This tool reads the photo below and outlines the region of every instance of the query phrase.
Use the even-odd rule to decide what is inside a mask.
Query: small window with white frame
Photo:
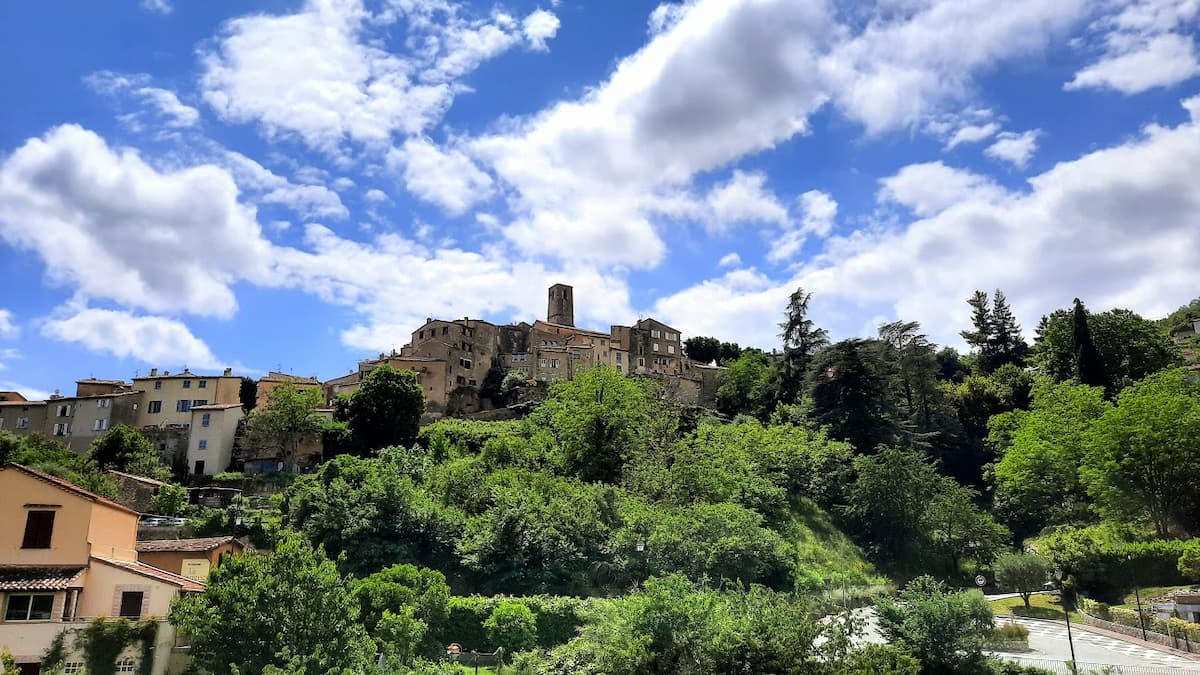
[[[111,399],[97,399],[97,408],[106,408],[110,407]]]
[[[135,673],[135,665],[134,660],[127,658],[118,661],[115,665],[115,670],[112,672],[119,673]]]
[[[95,419],[93,429],[95,431],[102,431],[107,430],[108,426],[108,419]]]
[[[75,661],[69,661],[64,663],[62,672],[66,675],[76,675],[84,673],[84,666],[83,662]]]
[[[660,331],[656,329],[652,329],[654,330],[651,330],[651,337],[655,339],[661,338],[660,337]]]
[[[16,429],[24,429],[28,428],[29,424],[29,417],[18,417],[16,421]]]
[[[675,349],[674,345],[667,345],[668,353],[673,354],[675,353]]]

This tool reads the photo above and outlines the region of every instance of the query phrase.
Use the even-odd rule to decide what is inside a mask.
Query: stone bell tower
[[[574,327],[573,300],[573,287],[565,284],[555,284],[549,288],[548,299],[547,321],[551,323]]]

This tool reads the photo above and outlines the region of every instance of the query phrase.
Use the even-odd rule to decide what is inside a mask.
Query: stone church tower
[[[550,323],[574,327],[573,302],[573,287],[565,284],[555,284],[549,288],[547,320]]]

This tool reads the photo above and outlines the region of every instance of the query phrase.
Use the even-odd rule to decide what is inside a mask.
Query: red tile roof
[[[68,481],[16,463],[0,464],[0,471],[14,469],[32,477],[89,500],[98,503],[133,514],[138,515],[138,512],[111,500],[84,489]]]
[[[148,485],[155,487],[160,487],[168,484],[165,482],[150,478],[115,470],[107,470],[105,473]]]
[[[55,591],[83,587],[80,578],[86,567],[78,566],[63,567],[9,566],[0,566],[0,591]]]
[[[143,576],[177,586],[180,590],[201,592],[206,588],[203,584],[189,578],[136,561],[121,560],[91,556],[92,560],[96,561]]]
[[[142,540],[136,542],[136,551],[141,552],[197,552],[210,551],[228,543],[234,543],[241,547],[241,543],[231,536],[183,539]]]

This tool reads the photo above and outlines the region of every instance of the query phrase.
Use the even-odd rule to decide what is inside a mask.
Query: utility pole
[[[1063,584],[1064,572],[1060,569],[1055,569],[1055,576],[1059,583],[1060,603],[1062,604],[1066,620],[1067,632],[1071,658],[1072,668],[1074,671],[1076,660],[1070,621],[1070,609],[1065,602],[1065,596],[1063,592]]]

